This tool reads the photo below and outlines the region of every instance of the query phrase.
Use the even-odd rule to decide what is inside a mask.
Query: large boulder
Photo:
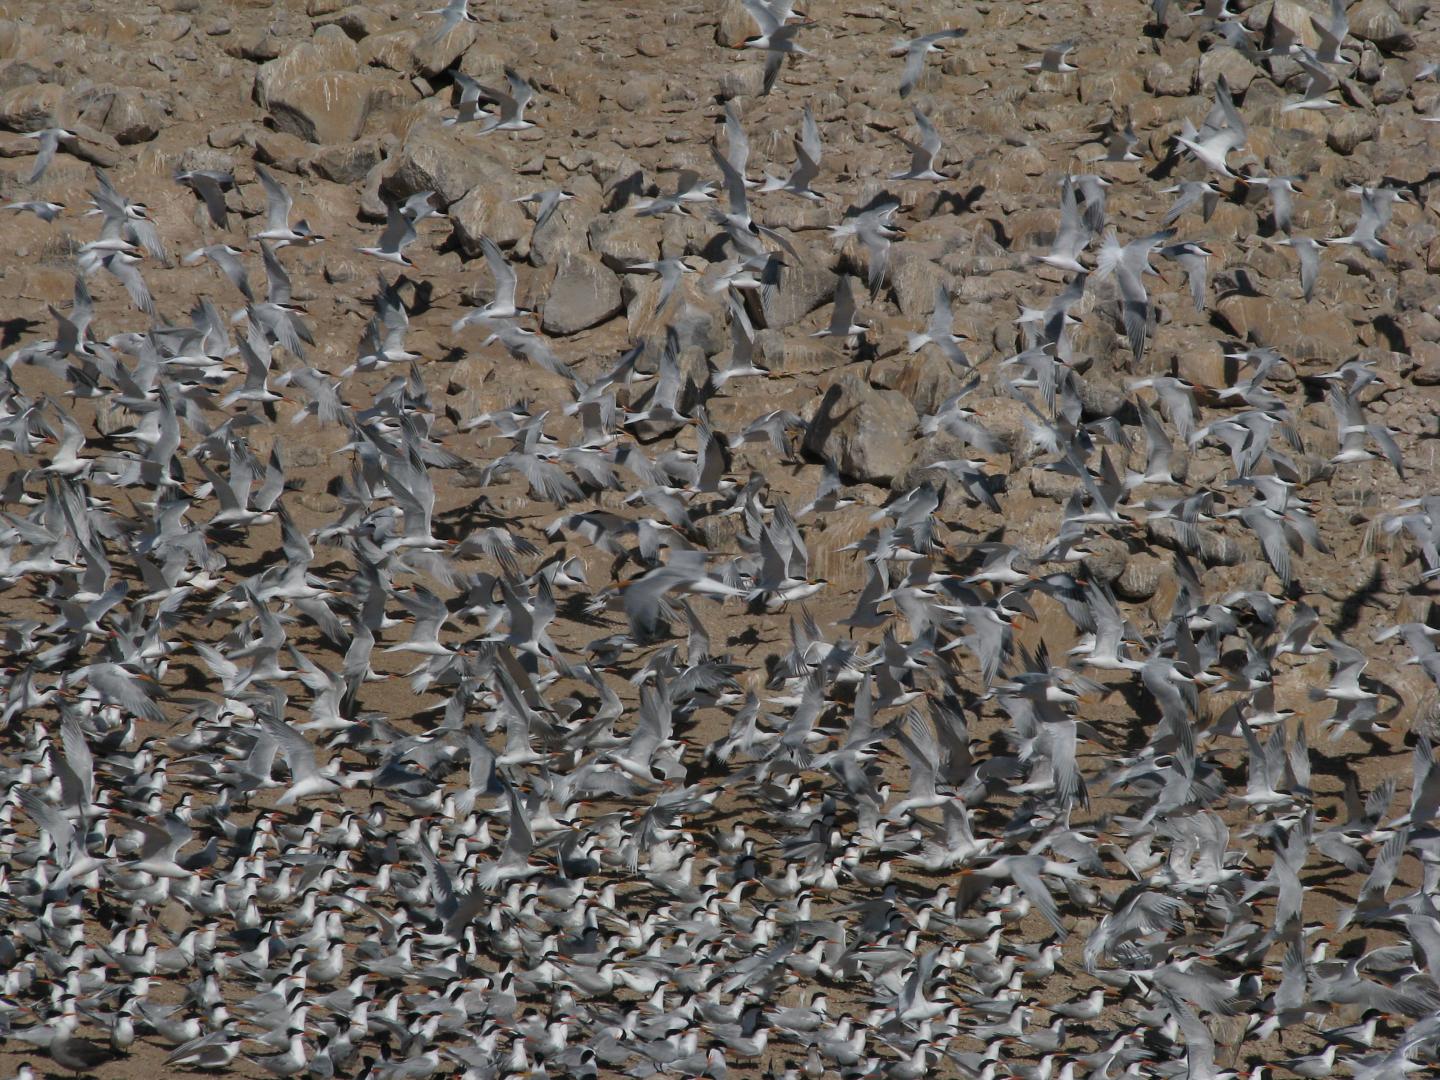
[[[64,96],[64,89],[56,84],[44,83],[32,83],[14,87],[0,95],[0,128],[16,132],[32,132],[41,130],[54,124],[54,116]]]
[[[254,91],[257,103],[268,109],[271,95],[294,79],[341,71],[357,72],[360,64],[360,56],[355,44],[338,26],[321,27],[311,40],[297,45],[279,57],[261,65],[256,73]]]
[[[462,198],[448,209],[456,244],[466,257],[474,258],[482,253],[481,238],[486,236],[502,247],[512,247],[528,234],[531,225],[513,199],[512,185],[515,180],[512,176],[502,184],[498,182],[479,182]]]
[[[333,144],[350,142],[361,135],[369,110],[371,83],[365,76],[349,72],[332,72],[323,74],[296,77],[276,86],[268,97],[268,109],[277,130],[293,134],[312,143]]]
[[[566,336],[600,324],[620,313],[623,307],[619,282],[615,274],[591,253],[577,253],[563,259],[547,293],[542,313],[542,330],[551,335]]]
[[[798,261],[787,254],[780,272],[779,285],[759,314],[759,323],[769,329],[780,329],[793,325],[832,298],[835,291],[837,276],[829,267],[827,258],[815,251],[802,247],[796,247],[801,257]]]
[[[164,108],[136,88],[104,84],[82,84],[66,96],[66,112],[88,125],[111,136],[121,145],[131,145],[156,138],[164,123]]]
[[[1274,297],[1236,295],[1227,297],[1217,305],[1216,312],[1236,337],[1262,347],[1273,347],[1291,362],[1312,359],[1342,362],[1352,357],[1358,349],[1355,331],[1349,319],[1332,307],[1315,304],[1305,304]]]
[[[383,183],[385,193],[396,198],[405,198],[420,191],[433,190],[438,194],[443,205],[449,206],[457,202],[479,184],[490,187],[509,186],[513,181],[513,172],[505,163],[483,148],[455,133],[452,129],[436,125],[422,125],[412,130],[392,160],[392,166]]]
[[[1409,51],[1415,47],[1415,40],[1400,16],[1387,0],[1363,0],[1348,12],[1350,32],[1356,39],[1372,42],[1383,51],[1391,53]]]
[[[842,475],[858,481],[886,485],[907,469],[915,455],[916,412],[906,397],[899,392],[873,388],[859,373],[851,372],[840,376],[806,412],[805,418],[810,425],[804,445],[808,453],[833,459]]]

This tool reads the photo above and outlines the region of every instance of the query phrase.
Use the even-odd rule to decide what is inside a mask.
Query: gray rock
[[[935,301],[935,285],[943,278],[936,263],[942,252],[942,244],[903,243],[895,245],[892,252],[889,282],[902,315],[912,318],[926,318],[933,309]]]
[[[1126,563],[1123,571],[1114,582],[1115,593],[1122,599],[1135,602],[1147,600],[1157,592],[1160,581],[1169,571],[1164,562],[1158,558],[1148,553],[1140,553],[1130,557]]]
[[[1123,385],[1118,381],[1095,376],[1086,376],[1076,375],[1075,379],[1077,391],[1086,419],[1098,419],[1115,415],[1124,408],[1127,398]]]
[[[1199,530],[1199,548],[1198,555],[1206,566],[1227,565],[1236,565],[1246,558],[1245,550],[1241,543],[1223,534],[1201,526]],[[1178,527],[1175,522],[1168,519],[1160,518],[1146,522],[1146,532],[1151,541],[1172,550],[1179,551],[1187,550],[1180,540]]]
[[[1326,139],[1327,146],[1341,155],[1350,155],[1360,144],[1375,140],[1379,132],[1379,122],[1375,114],[1368,114],[1357,109],[1344,109],[1332,119]]]
[[[805,417],[811,424],[804,443],[807,453],[833,458],[843,476],[863,482],[887,485],[906,470],[915,456],[914,431],[917,419],[915,411],[902,393],[872,388],[857,372],[841,375],[806,411]]]
[[[1127,568],[1129,557],[1128,549],[1123,542],[1109,537],[1093,537],[1086,541],[1086,546],[1093,552],[1080,561],[1086,576],[1100,584],[1114,584],[1123,576]]]
[[[475,42],[478,34],[475,24],[464,22],[436,41],[433,31],[427,28],[416,42],[412,54],[415,68],[428,77],[432,77],[452,68]]]
[[[562,202],[541,227],[532,227],[530,236],[529,259],[532,265],[538,267],[556,264],[567,255],[585,251],[588,247],[587,224],[595,215],[595,207],[581,202]]]
[[[616,275],[591,253],[571,255],[562,261],[546,296],[542,314],[542,329],[548,334],[566,336],[600,324],[620,313],[622,309],[620,285]]]

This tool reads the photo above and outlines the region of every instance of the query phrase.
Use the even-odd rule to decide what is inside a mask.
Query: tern
[[[923,73],[926,57],[932,53],[943,53],[943,43],[965,36],[966,30],[953,28],[935,32],[915,38],[897,40],[890,50],[890,56],[904,56],[906,60],[899,86],[899,95],[903,100],[910,95]]]

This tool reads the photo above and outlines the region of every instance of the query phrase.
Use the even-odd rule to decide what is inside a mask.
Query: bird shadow
[[[1338,609],[1338,617],[1333,629],[1334,636],[1341,639],[1344,634],[1358,625],[1362,610],[1369,604],[1374,603],[1383,590],[1383,578],[1379,565],[1375,564],[1372,568],[1370,575],[1359,587],[1348,594]]]
[[[964,193],[950,190],[941,191],[934,198],[933,213],[937,215],[945,208],[949,208],[949,212],[957,215],[971,212],[979,201],[985,194],[987,189],[982,185],[976,184]]]
[[[0,322],[0,348],[7,348],[16,344],[28,333],[41,325],[39,321],[18,316]]]
[[[806,441],[822,447],[839,422],[849,415],[850,410],[846,410],[843,414],[836,415],[836,410],[842,394],[841,387],[836,383],[827,390],[810,423],[810,437]]]

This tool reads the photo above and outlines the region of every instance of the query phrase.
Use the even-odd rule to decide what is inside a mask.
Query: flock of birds
[[[849,554],[865,580],[846,616],[821,621],[810,606],[837,602],[810,555],[817,524],[854,509],[859,494],[827,459],[813,498],[793,507],[762,472],[736,473],[740,454],[793,464],[821,421],[762,409],[738,431],[714,427],[707,404],[764,375],[753,340],[796,257],[788,235],[751,217],[751,198],[803,198],[823,207],[823,132],[806,105],[790,174],[753,179],[740,103],[726,101],[713,181],[688,172],[626,213],[706,215],[724,241],[697,279],[698,255],[646,262],[665,333],[585,375],[531,328],[505,251],[484,241],[492,297],[453,325],[569,388],[553,411],[517,404],[466,418],[434,407],[423,357],[407,350],[405,283],[382,276],[354,364],[336,376],[309,363],[315,333],[293,298],[286,253],[320,243],[280,180],[256,166],[268,210],[250,231],[268,287],[253,287],[250,243],[211,242],[182,258],[213,263],[241,303],[232,319],[207,297],[178,325],[162,317],[148,282],[174,264],[149,212],[97,172],[98,237],[79,246],[73,300],[52,340],[24,342],[4,359],[0,443],[21,462],[4,486],[0,579],[41,616],[7,620],[0,741],[0,1040],[77,1075],[158,1045],[168,1069],[225,1071],[247,1059],[273,1075],[393,1079],[631,1075],[1113,1080],[1285,1075],[1393,1080],[1440,1064],[1440,768],[1415,703],[1365,673],[1367,653],[1326,626],[1296,555],[1325,548],[1323,480],[1307,500],[1293,405],[1270,384],[1284,358],[1270,348],[1238,352],[1244,379],[1206,388],[1167,373],[1134,379],[1122,413],[1085,419],[1071,327],[1113,317],[1140,371],[1155,324],[1152,258],[1176,261],[1203,309],[1210,249],[1175,230],[1249,187],[1263,188],[1311,298],[1321,251],[1335,244],[1386,260],[1384,232],[1403,187],[1365,187],[1352,233],[1322,241],[1292,231],[1299,178],[1240,171],[1247,121],[1222,79],[1209,114],[1174,139],[1184,179],[1155,231],[1123,243],[1106,221],[1106,179],[1063,176],[1053,246],[1037,260],[1067,277],[1055,298],[1020,313],[1018,353],[995,361],[967,357],[944,282],[909,353],[934,350],[963,382],[913,436],[964,443],[976,456],[934,463],[928,480],[876,507]],[[847,210],[831,229],[850,261],[820,335],[848,345],[868,332],[859,307],[885,297],[903,202],[887,194]],[[1359,359],[1307,381],[1335,415],[1330,475],[1407,466],[1395,436],[1370,410],[1396,380]],[[1298,108],[1320,108],[1351,60],[1343,0],[1334,0],[1316,48],[1281,39],[1262,51],[1222,2],[1189,16],[1156,4],[1154,33],[1181,16],[1208,20],[1208,42],[1308,73]],[[1341,812],[1311,770],[1311,727],[1276,699],[1302,672],[1329,738],[1358,760],[1403,726],[1414,744],[1408,804],[1390,776],[1366,791],[1347,773]],[[1028,467],[1074,483],[1052,539],[1030,549],[946,523],[946,500],[1004,514],[1007,475]],[[1147,523],[1171,538],[1173,602],[1139,626],[1087,562],[1099,537],[1132,541]],[[292,518],[280,404],[295,421],[346,430],[334,519],[308,532]],[[1207,591],[1206,540],[1229,519],[1254,536],[1280,590]],[[535,91],[513,71],[501,90],[455,74],[460,130],[520,131]],[[1422,494],[1375,517],[1375,535],[1404,536],[1419,562],[1415,590],[1440,574],[1440,496]],[[813,25],[786,0],[749,0],[769,94]],[[701,386],[681,370],[689,306],[709,296],[727,320],[732,348]],[[417,226],[445,212],[427,191],[395,205],[369,256],[410,273]],[[941,135],[919,107],[898,187],[944,180]],[[237,242],[231,173],[181,172],[214,228]],[[926,59],[964,34],[947,28],[895,46],[901,99],[934,77]],[[113,276],[149,326],[100,336],[89,281]],[[392,653],[412,657],[413,716],[366,707]],[[1008,446],[987,427],[981,381],[1025,403],[1025,444]],[[1438,629],[1409,621],[1384,630],[1439,684]],[[541,536],[488,501],[505,485],[557,510]],[[462,536],[435,500],[462,476],[482,488]],[[39,133],[34,185],[76,136],[53,126]],[[1229,459],[1215,484],[1189,489],[1182,464],[1205,454]],[[1139,160],[1136,134],[1119,121],[1100,154],[1110,163]],[[1076,643],[1059,662],[1021,631],[1027,618]],[[555,188],[525,199],[540,229],[572,194]],[[81,403],[131,416],[134,425],[92,434]],[[717,649],[704,618],[722,610],[749,628]],[[760,628],[789,622],[789,641],[755,667]],[[30,366],[64,382],[65,394],[26,394]],[[54,224],[68,208],[40,199],[10,205]],[[459,0],[439,10],[441,36],[473,16]],[[1072,72],[1064,42],[1030,68]],[[1123,697],[1131,720],[1096,703]],[[503,441],[493,459],[472,431]]]

